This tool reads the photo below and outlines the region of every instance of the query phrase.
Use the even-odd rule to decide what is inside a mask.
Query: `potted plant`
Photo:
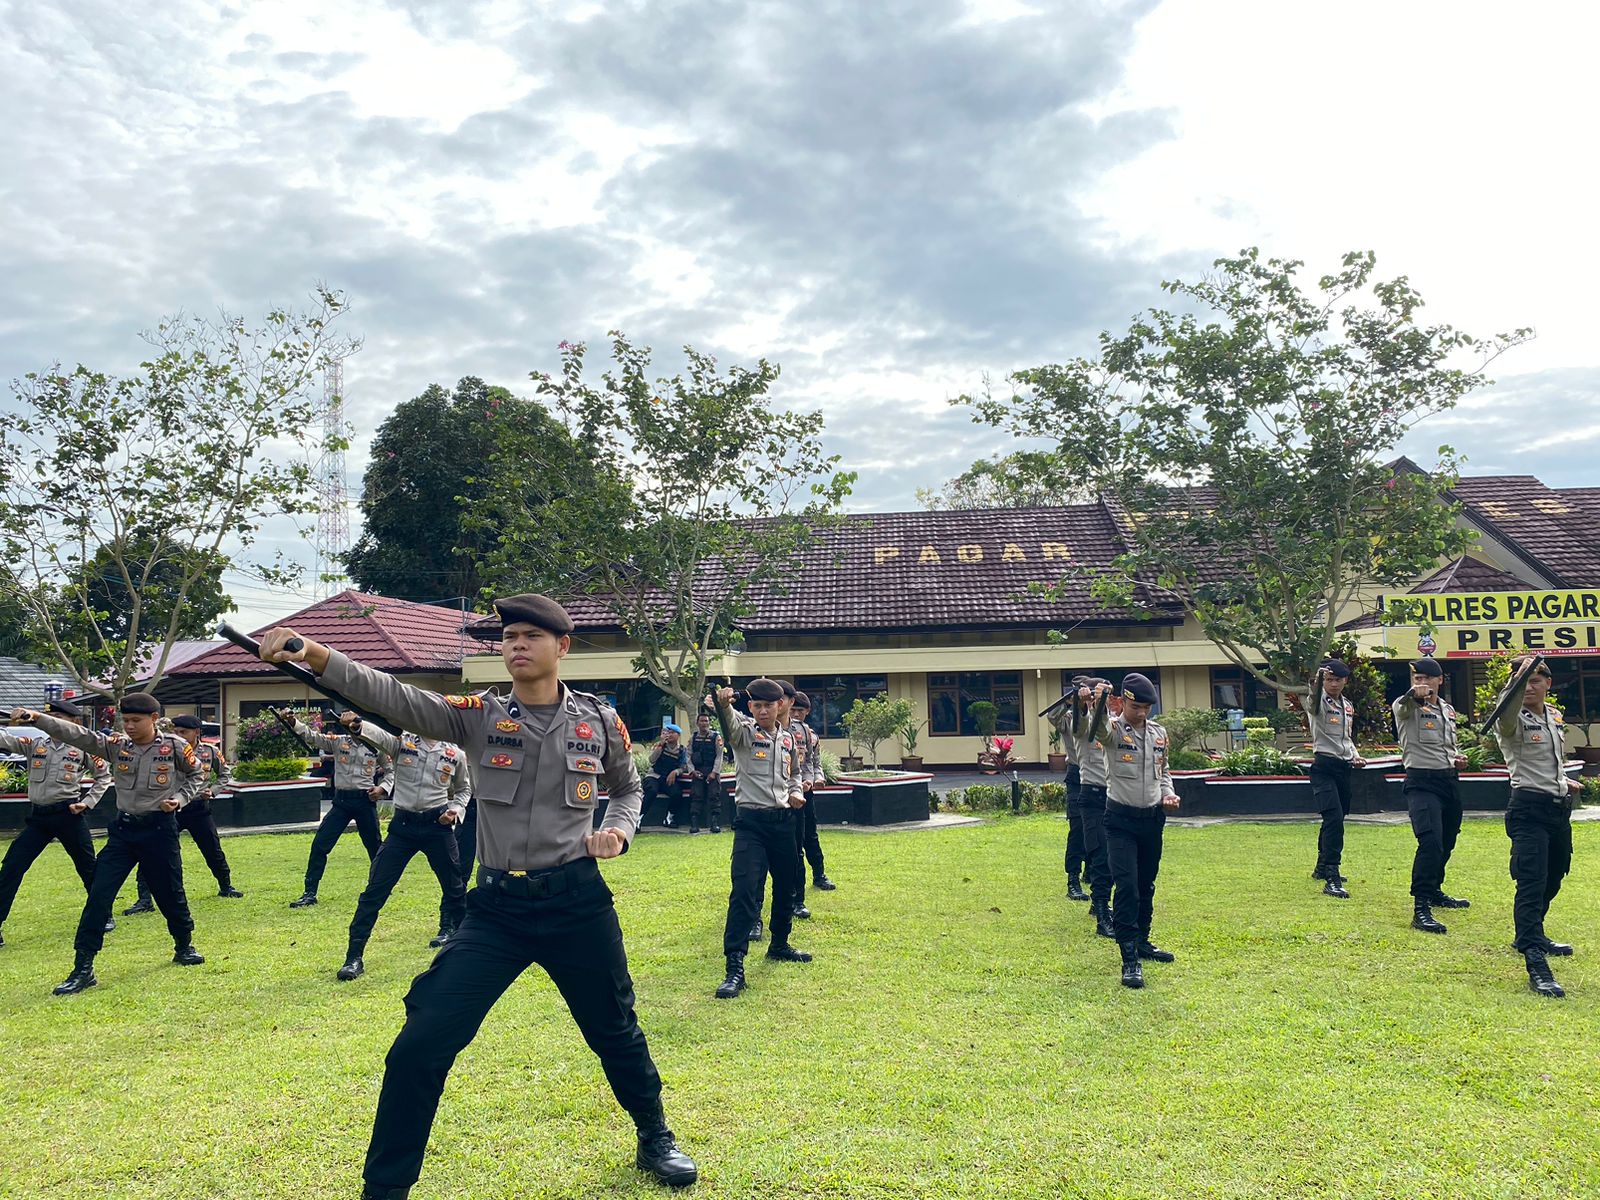
[[[923,758],[916,753],[921,730],[927,726],[927,721],[915,721],[909,711],[910,707],[907,702],[907,719],[899,731],[904,750],[901,760],[901,768],[907,770],[920,771],[923,766]]]
[[[978,757],[978,765],[988,773],[994,773],[989,766],[988,759],[992,749],[992,740],[996,731],[998,716],[998,707],[989,701],[975,701],[967,706],[966,713],[983,739],[983,748]]]
[[[871,758],[873,771],[879,770],[878,745],[888,738],[903,734],[904,727],[911,720],[911,707],[909,701],[902,699],[891,701],[884,695],[868,700],[857,699],[840,720],[849,731],[853,747],[856,742],[864,743]]]
[[[1063,772],[1067,769],[1068,762],[1067,756],[1063,750],[1063,737],[1062,730],[1052,723],[1049,727],[1048,739],[1049,743],[1048,762],[1050,771],[1054,773]]]
[[[1013,764],[1012,752],[1016,740],[1010,737],[994,737],[990,743],[989,748],[980,755],[980,762],[986,773],[993,774],[1007,771]]]

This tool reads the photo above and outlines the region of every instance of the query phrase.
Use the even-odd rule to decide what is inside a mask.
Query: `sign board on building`
[[[1414,595],[1379,597],[1377,611],[1386,624],[1380,634],[1384,641],[1403,630],[1412,635],[1430,625],[1441,657],[1462,658],[1488,657],[1503,652],[1539,651],[1548,655],[1600,655],[1600,590],[1563,590],[1557,591],[1499,592]]]

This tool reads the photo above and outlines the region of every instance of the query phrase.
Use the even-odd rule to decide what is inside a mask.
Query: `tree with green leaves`
[[[821,450],[821,413],[784,411],[768,393],[780,370],[766,361],[721,370],[713,357],[685,347],[686,370],[669,378],[652,378],[651,351],[611,333],[612,366],[595,381],[586,375],[586,346],[562,342],[560,374],[534,374],[534,382],[564,422],[571,441],[555,443],[526,426],[508,428],[495,444],[493,483],[482,505],[499,532],[499,547],[485,563],[485,578],[501,591],[544,590],[567,598],[584,597],[603,607],[640,651],[634,666],[689,712],[698,711],[712,655],[739,640],[735,625],[762,597],[782,591],[817,532],[835,522],[854,478]]]
[[[173,643],[193,631],[201,610],[218,608],[220,571],[229,567],[281,586],[295,582],[298,566],[255,551],[266,523],[313,513],[317,507],[308,456],[325,445],[317,415],[323,369],[357,347],[333,328],[347,304],[341,294],[319,287],[308,310],[273,309],[254,327],[226,314],[216,321],[181,316],[166,320],[145,337],[153,352],[134,374],[116,378],[81,365],[29,374],[14,387],[19,415],[6,426],[0,446],[0,529],[8,570],[0,576],[0,587],[27,615],[28,631],[84,690],[117,700],[139,677],[159,682]]]
[[[1214,273],[1198,283],[1170,282],[1162,286],[1182,303],[1178,311],[1151,310],[1120,335],[1102,334],[1096,355],[1017,372],[1011,397],[963,397],[978,420],[1029,439],[1052,438],[1064,469],[1096,490],[1116,517],[1125,550],[1090,582],[1102,603],[1150,611],[1175,608],[1194,620],[1231,662],[1278,691],[1305,695],[1309,678],[1333,642],[1338,626],[1378,593],[1402,590],[1427,570],[1469,548],[1473,535],[1458,526],[1449,491],[1456,480],[1457,457],[1441,446],[1436,468],[1426,472],[1394,459],[1400,439],[1480,385],[1489,362],[1531,335],[1526,329],[1481,341],[1448,326],[1420,322],[1421,299],[1405,278],[1376,281],[1374,255],[1354,252],[1307,290],[1297,261],[1267,258],[1252,249],[1216,262]]]
[[[1080,503],[1087,498],[1082,482],[1069,472],[1058,455],[1048,450],[1024,450],[980,460],[937,489],[917,489],[917,500],[925,508],[931,510],[1043,507]]]
[[[495,448],[513,426],[520,440],[545,445],[544,456],[557,458],[558,443],[571,441],[564,427],[539,404],[515,402],[510,390],[467,376],[450,391],[436,384],[396,407],[375,434],[360,503],[365,528],[344,560],[347,572],[360,590],[426,603],[458,596],[476,602],[485,585],[481,565],[498,543],[498,519],[485,509]],[[548,481],[535,475],[522,481],[529,494],[521,507],[535,507]],[[574,461],[569,451],[558,456],[565,462]]]

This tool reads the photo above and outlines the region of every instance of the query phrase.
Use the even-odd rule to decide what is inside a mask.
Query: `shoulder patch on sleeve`
[[[481,695],[472,695],[468,696],[451,694],[444,697],[447,703],[459,709],[470,710],[483,708],[483,699]]]
[[[614,726],[617,732],[621,737],[624,751],[631,751],[632,745],[630,736],[626,726],[619,714],[613,713],[613,720]]]

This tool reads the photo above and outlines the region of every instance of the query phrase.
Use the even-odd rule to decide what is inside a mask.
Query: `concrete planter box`
[[[1181,806],[1178,815],[1187,815],[1193,811],[1199,811],[1205,802],[1205,789],[1208,780],[1216,776],[1216,770],[1197,770],[1173,771],[1172,776],[1175,790],[1180,799]]]
[[[815,786],[807,802],[813,806],[817,823],[831,825],[848,824],[853,820],[854,812],[853,798],[855,790],[850,785],[839,783]]]
[[[247,828],[313,822],[320,820],[323,782],[312,777],[292,781],[235,784],[233,794],[210,801],[213,816],[219,828]],[[25,795],[0,797],[0,831],[16,831],[22,828],[30,806]],[[92,829],[103,832],[116,815],[114,785],[87,815]]]
[[[1177,816],[1248,816],[1293,813],[1312,814],[1315,810],[1309,779],[1304,776],[1273,776],[1267,777],[1214,775],[1203,780],[1192,801],[1181,787],[1179,793],[1182,804]]]
[[[879,825],[928,820],[930,815],[930,783],[933,775],[900,773],[887,778],[864,779],[842,775],[836,783],[841,787],[848,786],[852,791],[850,824]]]

